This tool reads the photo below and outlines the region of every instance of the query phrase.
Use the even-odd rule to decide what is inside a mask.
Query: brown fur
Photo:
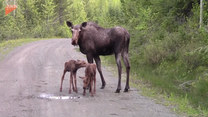
[[[89,91],[91,92],[91,96],[96,93],[96,65],[94,64],[88,63],[90,64],[87,64],[85,71],[85,77],[79,77],[83,79],[83,88],[84,92],[83,90],[83,94],[84,96],[86,92],[86,88],[89,86],[90,86],[89,89],[90,87]],[[94,84],[94,88],[93,90],[93,86]]]
[[[77,88],[76,77],[76,73],[79,68],[84,67],[88,64],[84,61],[79,60],[75,61],[76,60],[71,60],[67,62],[65,62],[65,66],[61,80],[60,92],[62,92],[62,88],[64,77],[66,72],[71,72],[70,75],[70,80],[69,85],[70,83],[69,92],[70,94],[71,92],[71,86],[72,84],[73,91],[77,93],[78,92]],[[74,80],[74,84],[73,82]]]

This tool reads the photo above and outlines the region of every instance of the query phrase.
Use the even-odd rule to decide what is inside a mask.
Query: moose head
[[[87,22],[84,22],[80,25],[78,25],[74,26],[72,22],[68,21],[66,22],[67,26],[71,28],[72,36],[72,40],[71,44],[74,45],[78,45],[78,41],[80,37],[82,31],[85,26],[86,28]]]

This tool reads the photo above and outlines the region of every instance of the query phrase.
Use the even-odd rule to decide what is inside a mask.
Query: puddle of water
[[[73,99],[77,99],[81,97],[69,96],[56,96],[52,94],[49,94],[43,93],[41,94],[37,97],[41,99],[45,99],[58,100],[64,100]]]

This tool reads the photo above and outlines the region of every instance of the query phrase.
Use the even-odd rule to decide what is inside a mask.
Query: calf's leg
[[[72,72],[70,75],[69,86],[70,84],[69,89],[69,94],[71,94],[71,84],[74,89],[73,82],[73,77]]]
[[[94,78],[94,95],[96,92],[96,78]]]
[[[77,86],[76,75],[76,71],[74,74],[74,87],[75,85],[74,90],[77,94],[78,93]]]
[[[89,83],[89,93],[92,92],[91,85],[91,83]]]
[[[86,93],[86,89],[84,88],[83,88],[83,95],[84,97]]]
[[[86,56],[87,58],[88,63],[93,63],[93,56],[90,54],[89,54]],[[88,88],[90,92],[90,83],[87,88],[87,90]]]
[[[67,70],[64,70],[61,80],[60,92],[62,92],[62,87],[64,78],[66,71]]]
[[[90,86],[91,91],[91,95],[93,98],[93,94],[94,92],[92,88],[93,88],[93,81],[91,79]]]

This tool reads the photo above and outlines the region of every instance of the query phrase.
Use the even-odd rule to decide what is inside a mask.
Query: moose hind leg
[[[115,93],[120,93],[121,87],[121,74],[122,68],[120,59],[121,55],[120,53],[116,54],[115,55],[116,61],[118,69],[118,84],[117,89]]]
[[[126,78],[127,76],[126,81],[126,85],[124,91],[124,92],[128,92],[129,88],[130,88],[129,85],[129,78],[130,66],[128,54],[129,53],[125,52],[122,54],[122,56],[126,69]]]

